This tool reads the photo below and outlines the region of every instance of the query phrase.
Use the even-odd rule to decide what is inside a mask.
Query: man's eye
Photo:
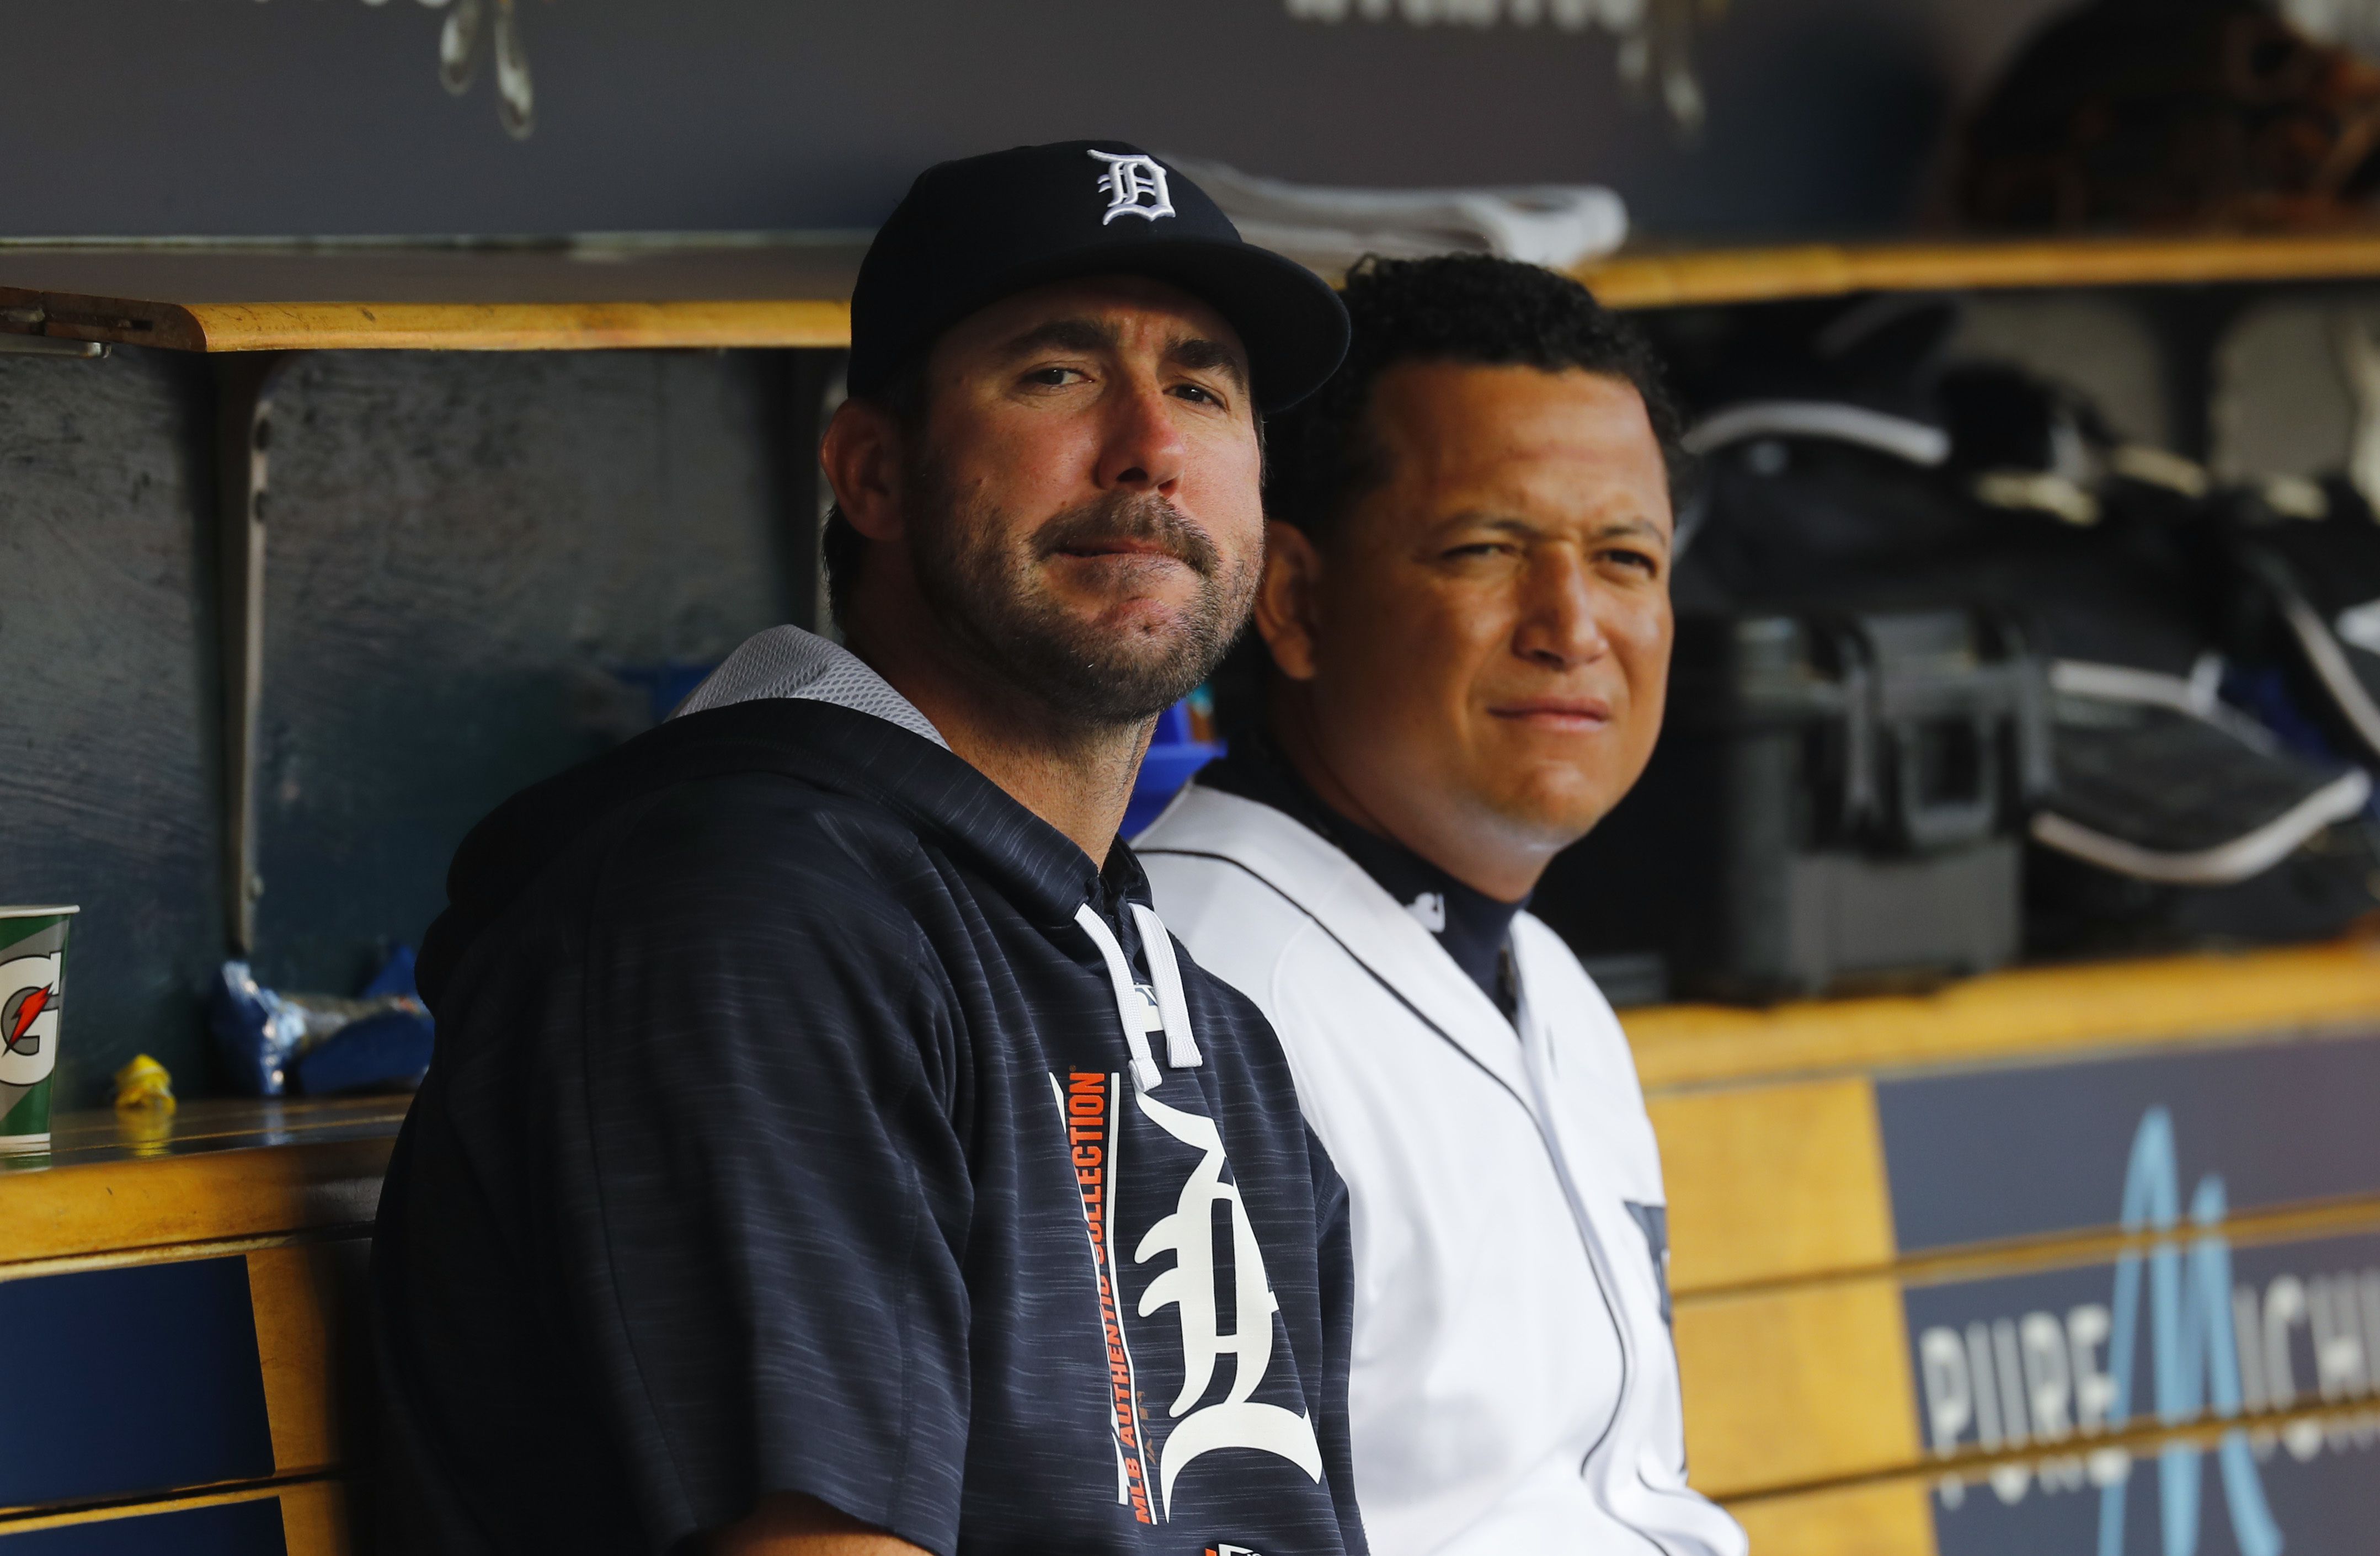
[[[1049,367],[1028,371],[1025,376],[1025,382],[1042,386],[1061,386],[1082,376],[1079,370],[1064,367]]]
[[[1219,396],[1204,387],[1196,384],[1183,384],[1177,386],[1175,392],[1178,395],[1202,403],[1219,405],[1222,403]]]
[[[1658,561],[1647,553],[1630,550],[1615,550],[1605,553],[1606,558],[1625,566],[1636,568],[1649,575],[1657,575],[1659,567]]]

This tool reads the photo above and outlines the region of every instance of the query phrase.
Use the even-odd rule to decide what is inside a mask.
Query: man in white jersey
[[[1671,634],[1671,415],[1646,348],[1573,281],[1507,261],[1367,261],[1346,285],[1354,344],[1331,383],[1272,429],[1268,565],[1255,616],[1269,656],[1262,716],[1136,843],[1163,915],[1201,963],[1255,1000],[1281,1032],[1306,1113],[1352,1189],[1357,1318],[1349,1397],[1356,1488],[1374,1550],[1387,1556],[1621,1552],[1741,1556],[1746,1541],[1732,1519],[1688,1488],[1666,1279],[1667,1218],[1657,1148],[1625,1040],[1609,1007],[1567,947],[1523,907],[1548,861],[1606,815],[1641,774],[1660,727]]]

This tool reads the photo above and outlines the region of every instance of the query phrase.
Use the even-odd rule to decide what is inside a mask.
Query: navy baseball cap
[[[1285,408],[1317,389],[1338,367],[1350,339],[1346,311],[1327,282],[1293,261],[1245,242],[1213,200],[1162,161],[1122,141],[1087,140],[1023,147],[937,164],[922,173],[875,237],[861,266],[852,301],[852,346],[846,376],[851,394],[876,394],[950,326],[1002,298],[1047,283],[1097,274],[1129,274],[1163,280],[1208,303],[1235,328],[1250,356],[1254,400],[1266,412]]]

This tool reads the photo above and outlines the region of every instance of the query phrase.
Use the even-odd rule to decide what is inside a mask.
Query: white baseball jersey
[[[1245,992],[1272,1021],[1289,1055],[1304,1111],[1351,1188],[1357,1293],[1350,1404],[1357,1495],[1375,1556],[1536,1556],[1559,1552],[1742,1556],[1747,1542],[1733,1520],[1686,1486],[1678,1371],[1668,1322],[1666,1213],[1658,1151],[1630,1052],[1610,1007],[1559,937],[1524,913],[1512,930],[1520,1010],[1510,1021],[1414,917],[1338,847],[1280,810],[1194,784],[1135,843],[1164,918],[1204,966]]]

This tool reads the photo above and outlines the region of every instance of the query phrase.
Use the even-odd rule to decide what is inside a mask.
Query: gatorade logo
[[[1202,1556],[1260,1556],[1260,1553],[1250,1548],[1226,1543],[1220,1543],[1214,1546],[1207,1548]]]
[[[29,1087],[47,1078],[55,1068],[60,1008],[58,991],[63,957],[62,953],[18,958],[0,964],[0,1085]]]

